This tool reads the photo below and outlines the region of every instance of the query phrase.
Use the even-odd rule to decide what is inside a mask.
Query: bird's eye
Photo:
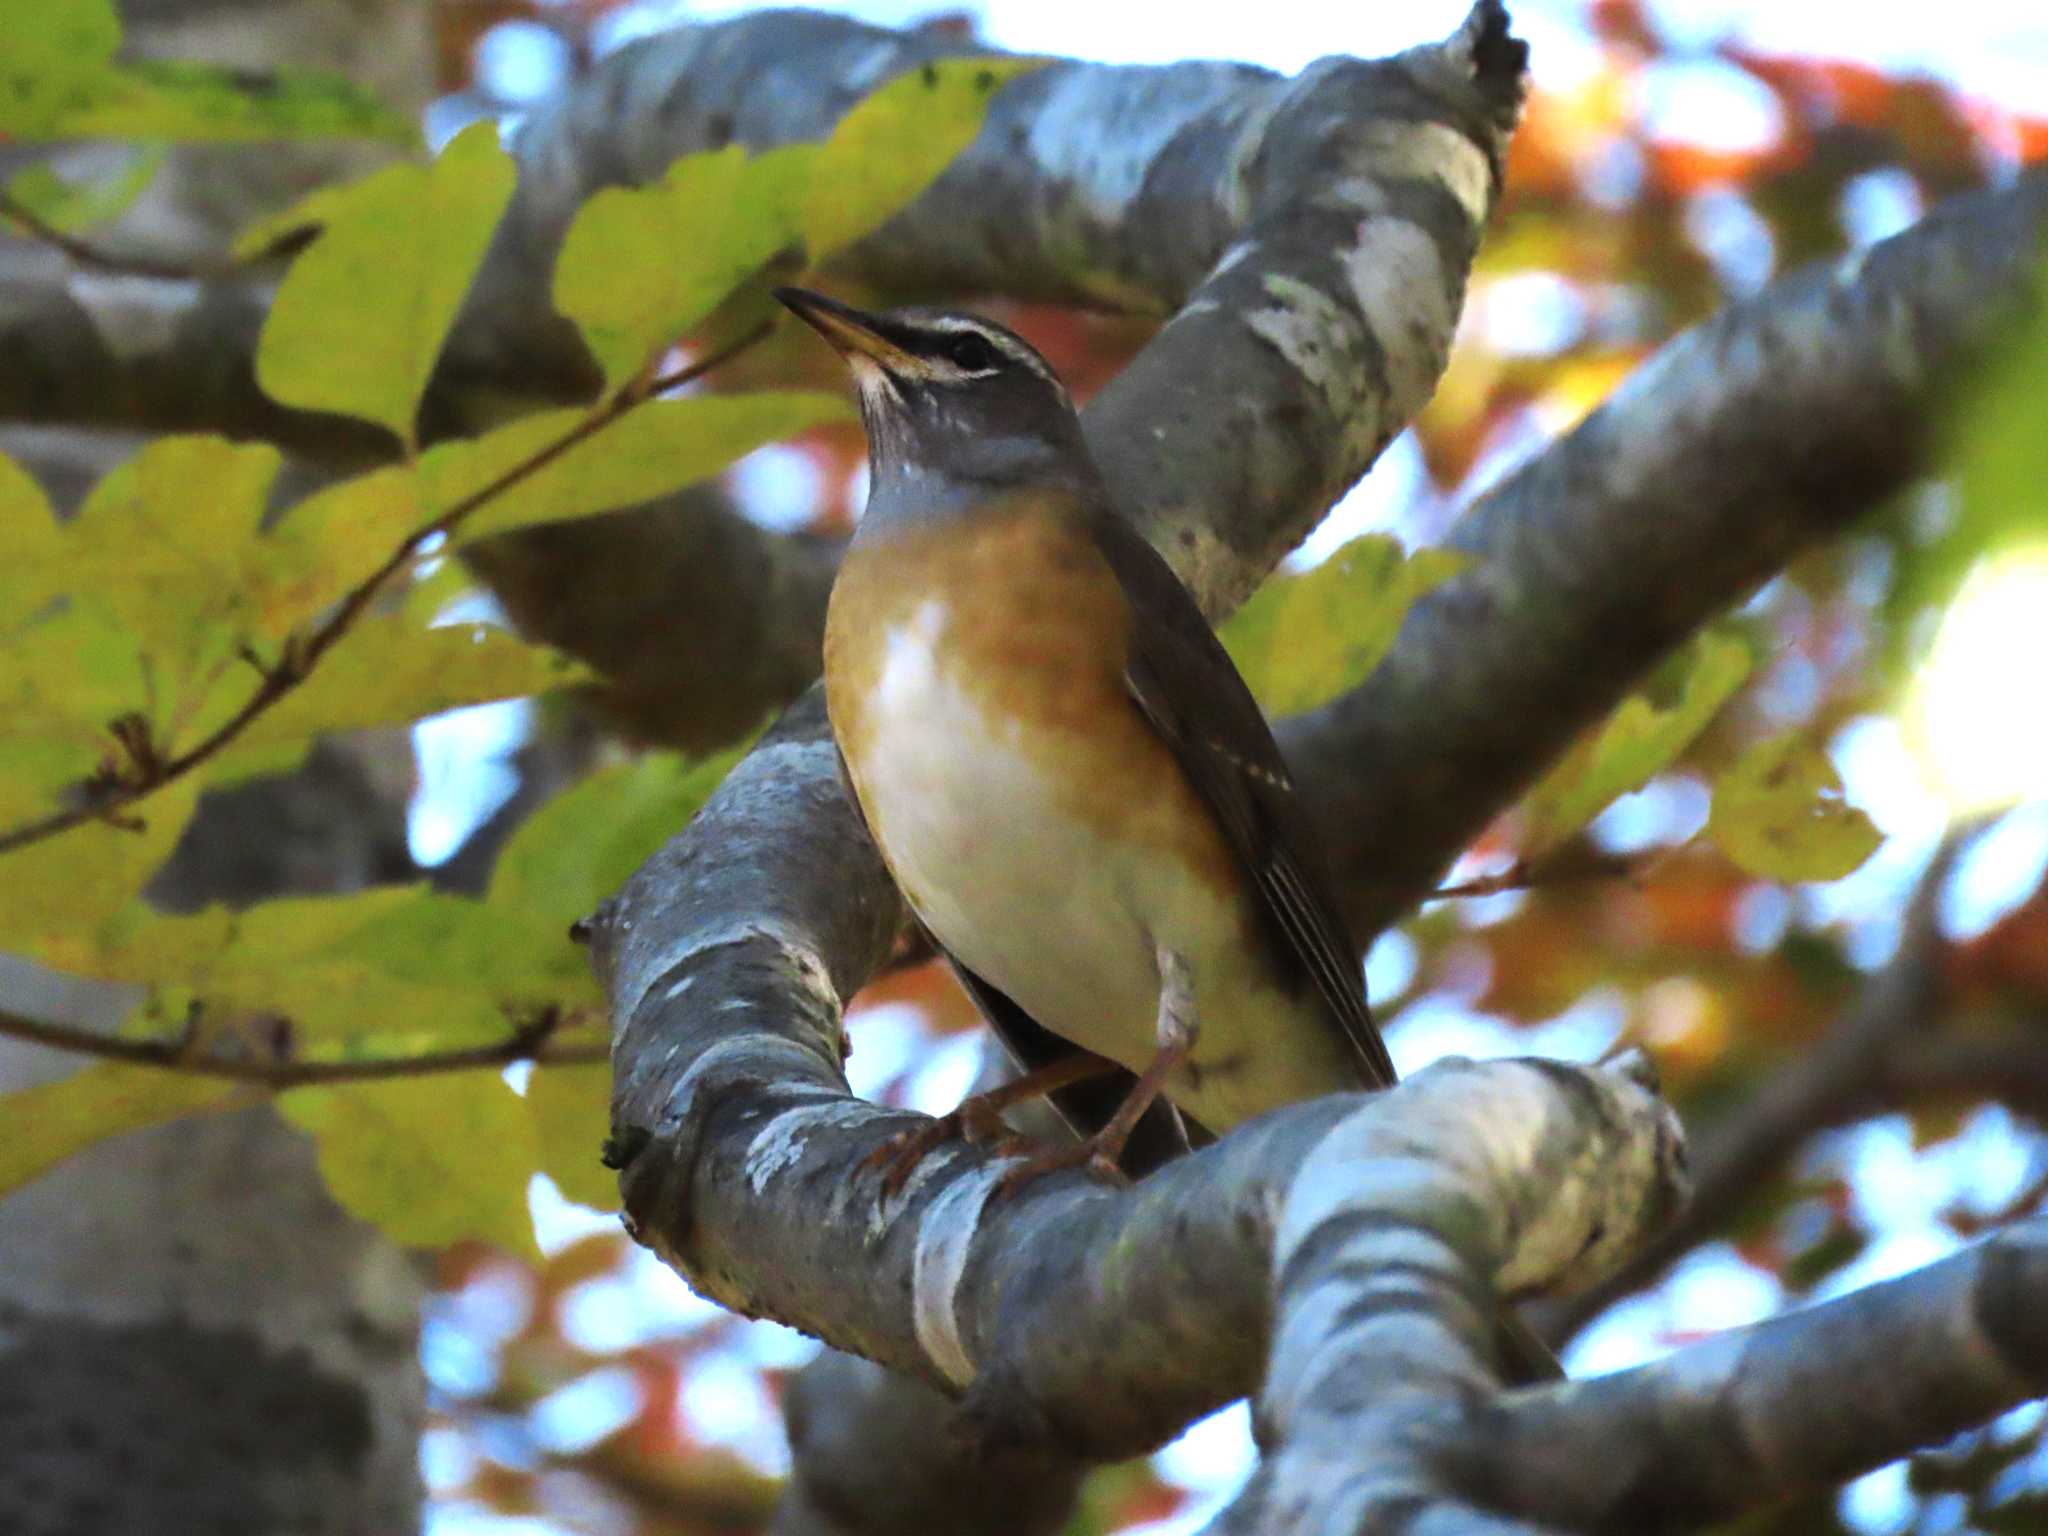
[[[946,356],[955,366],[969,373],[977,373],[993,369],[997,360],[995,350],[985,338],[973,332],[964,332],[951,339],[946,347]]]

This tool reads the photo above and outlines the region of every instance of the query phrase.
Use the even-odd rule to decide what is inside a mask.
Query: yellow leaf
[[[161,144],[132,149],[125,164],[113,174],[75,182],[59,175],[50,165],[38,163],[23,170],[8,182],[7,194],[53,228],[73,233],[112,220],[132,205],[160,168],[166,152]]]
[[[603,1211],[617,1210],[620,1203],[616,1173],[602,1164],[599,1153],[609,1133],[611,1070],[608,1064],[557,1066],[541,1064],[535,1070],[527,1085],[526,1099],[535,1121],[541,1171],[547,1173],[567,1198]]]
[[[67,588],[81,598],[105,605],[134,636],[161,675],[200,687],[196,674],[227,652],[244,627],[248,568],[261,556],[260,522],[283,456],[267,444],[235,444],[220,436],[197,435],[159,438],[99,481],[65,534],[66,557],[60,573]]]
[[[795,392],[761,392],[651,401],[641,405],[484,504],[464,522],[456,537],[464,541],[516,527],[589,515],[651,500],[714,474],[753,449],[824,421],[843,419],[849,410],[838,396]],[[585,417],[583,412],[563,409],[525,417],[481,437],[440,444],[424,456],[420,470],[424,498],[437,514],[495,481],[561,437]]]
[[[98,928],[134,898],[170,854],[194,811],[199,786],[189,777],[166,786],[122,812],[126,825],[92,822],[0,855],[0,946],[62,970],[79,970],[73,962],[96,951]]]
[[[485,624],[461,623],[428,628],[404,614],[364,621],[326,654],[309,677],[257,719],[235,742],[236,753],[332,732],[408,722],[455,708],[535,694],[587,680],[588,671],[560,653],[525,643],[506,630]]]
[[[250,599],[252,617],[261,633],[273,639],[280,638],[302,619],[316,613],[370,577],[429,516],[421,504],[417,474],[411,466],[393,464],[335,484],[293,505],[269,531],[267,559],[254,575]]]
[[[57,570],[62,546],[54,514],[37,481],[11,459],[0,454],[0,548],[8,552],[0,564],[0,633],[6,633],[50,600],[58,590]]]
[[[0,1096],[0,1124],[8,1128],[0,1138],[0,1199],[42,1175],[59,1163],[102,1140],[198,1112],[223,1108],[249,1094],[229,1082],[123,1063],[103,1062],[86,1066],[62,1079]]]
[[[1555,850],[1619,797],[1641,788],[1697,738],[1749,674],[1753,662],[1748,649],[1739,639],[1705,632],[1694,642],[1680,699],[1666,708],[1639,694],[1628,697],[1597,730],[1586,733],[1525,797],[1521,809],[1523,825],[1522,858],[1531,862]]]
[[[1423,549],[1405,556],[1397,539],[1370,533],[1348,542],[1324,563],[1305,573],[1277,578],[1255,595],[1221,631],[1223,641],[1267,713],[1277,716],[1299,712],[1325,702],[1362,682],[1390,646],[1408,609],[1418,598],[1462,569],[1466,558],[1451,550]]]
[[[922,193],[977,136],[995,94],[1007,81],[1042,67],[1045,61],[1025,58],[958,58],[927,61],[886,83],[850,110],[837,125],[816,159],[801,224],[809,263],[813,267],[873,231]]]
[[[321,194],[322,233],[287,272],[264,325],[255,362],[258,382],[276,401],[299,409],[335,412],[377,422],[411,445],[417,408],[450,327],[512,190],[515,172],[491,122],[480,122],[459,133],[430,166],[389,166],[337,194]]]
[[[587,916],[668,839],[679,833],[747,749],[744,743],[694,765],[667,753],[650,753],[631,762],[599,770],[556,797],[518,827],[493,866],[489,904],[536,915],[563,927]]]
[[[89,94],[94,84],[107,74],[120,40],[120,24],[110,0],[0,0],[0,138],[33,139],[49,134],[79,97]]]
[[[1716,844],[1740,867],[1764,878],[1792,882],[1836,880],[1863,864],[1882,842],[1882,836],[1863,812],[1843,802],[1841,778],[1825,753],[1793,732],[1756,744],[1716,780],[1707,829]]]
[[[539,1158],[532,1114],[496,1071],[481,1070],[288,1091],[277,1099],[281,1113],[315,1139],[322,1174],[339,1204],[403,1244],[439,1248],[464,1238],[481,1238],[522,1257],[536,1257],[526,1190]]]
[[[583,203],[565,236],[554,273],[553,300],[558,311],[576,322],[610,389],[629,380],[767,263],[798,240],[797,215],[817,147],[797,144],[751,157],[739,145],[681,158],[653,186],[604,188]]]

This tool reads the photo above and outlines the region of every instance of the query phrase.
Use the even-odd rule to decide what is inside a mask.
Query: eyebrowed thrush
[[[1396,1073],[1366,1004],[1360,958],[1267,720],[1191,596],[1159,555],[1115,510],[1066,389],[1040,354],[1006,327],[970,315],[918,309],[868,314],[806,290],[782,288],[776,296],[830,342],[852,368],[871,454],[871,494],[831,594],[824,649],[828,711],[850,785],[875,842],[910,905],[1028,1075],[996,1101],[1043,1089],[1089,1139],[1078,1152],[1041,1155],[1024,1172],[1086,1160],[1107,1171],[1139,1129],[1134,1161],[1155,1161],[1178,1137],[1172,1109],[1213,1135],[1274,1106],[1335,1091],[1391,1086]]]

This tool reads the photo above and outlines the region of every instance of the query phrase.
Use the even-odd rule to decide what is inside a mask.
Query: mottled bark
[[[1476,1359],[1490,1347],[1490,1312],[1471,1298],[1605,1269],[1663,1216],[1675,1194],[1676,1127],[1658,1101],[1619,1075],[1562,1068],[1447,1066],[1388,1096],[1338,1096],[1268,1116],[1124,1193],[1061,1176],[1000,1202],[989,1196],[1006,1163],[968,1148],[929,1158],[896,1200],[881,1201],[879,1175],[855,1170],[906,1118],[848,1097],[839,1069],[841,999],[884,957],[897,923],[892,903],[850,909],[828,894],[856,870],[825,847],[792,843],[779,815],[785,793],[808,794],[813,759],[831,754],[800,714],[736,771],[687,833],[640,873],[596,924],[596,955],[617,1019],[614,1153],[633,1230],[708,1295],[748,1315],[767,1314],[957,1395],[982,1441],[1052,1444],[1097,1459],[1142,1451],[1258,1382],[1273,1321],[1274,1277],[1295,1251],[1357,1241],[1364,1226],[1432,1222],[1469,1273],[1456,1292],[1465,1305],[1429,1325],[1452,1330]],[[1321,1316],[1329,1290],[1302,1282],[1303,1316]],[[1352,1167],[1354,1136],[1387,1165]],[[1337,1285],[1367,1282],[1366,1272],[1339,1261]]]
[[[1922,472],[1947,383],[1986,335],[2012,316],[2033,272],[2048,206],[2048,169],[2035,168],[2006,189],[1955,199],[1911,230],[1870,250],[1793,274],[1668,344],[1581,425],[1475,503],[1449,541],[1477,557],[1472,567],[1411,610],[1392,651],[1360,688],[1315,714],[1288,722],[1282,738],[1345,874],[1361,939],[1395,920],[1432,886],[1468,841],[1571,740],[1682,639],[1817,542],[1838,533]]]

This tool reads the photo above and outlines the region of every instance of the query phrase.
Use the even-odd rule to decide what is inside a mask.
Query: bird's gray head
[[[991,486],[1007,488],[1056,483],[1076,485],[1094,474],[1072,401],[1051,367],[1035,349],[1003,325],[966,313],[916,308],[866,313],[807,290],[784,287],[775,296],[837,349],[854,374],[868,441],[876,505],[887,490],[898,500],[939,509],[951,485],[967,496]]]

